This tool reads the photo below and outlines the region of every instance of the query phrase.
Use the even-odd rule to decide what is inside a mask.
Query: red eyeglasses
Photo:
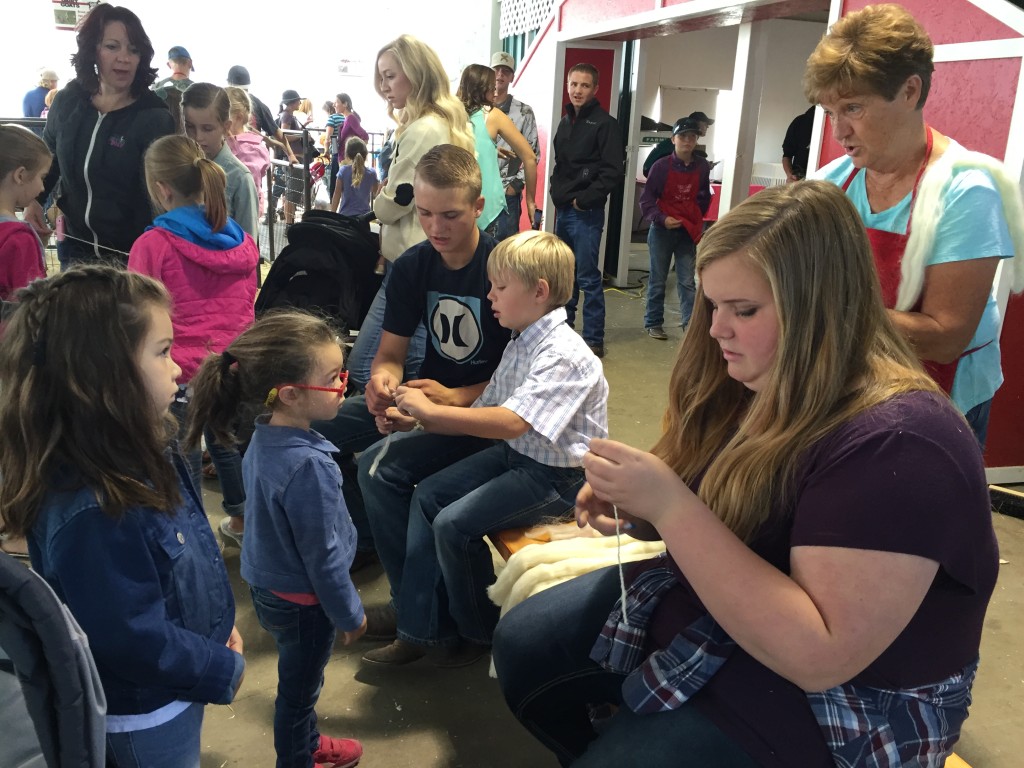
[[[286,387],[299,388],[297,389],[331,392],[343,395],[346,392],[349,373],[348,371],[341,371],[339,376],[341,387],[327,387],[304,384],[289,383],[280,385],[271,389],[265,402],[266,406],[270,406],[276,399],[280,390]]]

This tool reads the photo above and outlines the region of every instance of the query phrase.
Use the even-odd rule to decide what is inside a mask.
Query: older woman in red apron
[[[999,317],[992,285],[1000,259],[1014,256],[1014,242],[1024,241],[1008,224],[1020,209],[1020,197],[1009,188],[1016,187],[994,159],[968,151],[926,124],[922,112],[930,88],[933,46],[926,32],[905,9],[895,5],[874,5],[840,19],[812,52],[804,78],[805,93],[812,102],[820,103],[831,122],[832,135],[846,154],[815,174],[841,186],[855,205],[867,228],[885,302],[894,325],[911,343],[933,377],[950,395],[984,445],[991,399],[1002,380],[998,345]],[[928,188],[929,206],[915,205]]]

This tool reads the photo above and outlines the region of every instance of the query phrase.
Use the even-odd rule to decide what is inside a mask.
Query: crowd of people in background
[[[1024,210],[1017,185],[994,159],[968,151],[923,122],[934,52],[926,32],[898,5],[873,6],[838,20],[809,57],[803,86],[811,107],[786,133],[787,185],[754,195],[707,229],[711,165],[697,144],[714,120],[700,111],[679,119],[649,165],[640,207],[650,225],[645,337],[665,341],[665,286],[674,260],[683,337],[671,381],[663,435],[651,453],[608,440],[604,286],[599,257],[609,196],[625,182],[621,126],[596,96],[602,73],[585,60],[567,68],[565,113],[553,128],[548,190],[556,215],[551,232],[538,232],[538,133],[535,112],[509,93],[517,62],[507,51],[465,68],[455,94],[436,50],[406,33],[379,48],[373,83],[394,126],[375,157],[349,94],[336,93],[315,136],[316,107],[302,90],[284,90],[274,111],[249,92],[249,70],[233,65],[223,85],[195,81],[190,51],[173,46],[160,81],[149,36],[132,10],[101,3],[79,25],[73,79],[61,89],[48,69],[25,98],[25,116],[47,115],[41,137],[17,126],[0,126],[0,294],[8,320],[0,346],[0,508],[6,548],[16,538],[85,631],[107,699],[106,748],[109,766],[198,765],[204,705],[230,703],[244,682],[246,664],[227,572],[201,501],[201,445],[209,451],[225,494],[221,538],[241,547],[241,567],[260,626],[272,636],[279,658],[273,729],[278,768],[355,767],[364,751],[358,739],[321,734],[315,710],[334,642],[381,641],[362,660],[397,667],[434,654],[440,667],[470,665],[491,652],[509,709],[565,766],[670,765],[681,752],[707,766],[861,763],[886,768],[949,755],[965,716],[998,561],[981,457],[992,398],[1001,381],[993,276],[1003,261],[1015,292],[1024,289]],[[381,283],[349,353],[328,321],[294,309],[255,316],[261,217],[301,224],[313,164],[327,168],[330,210],[349,221],[378,221]],[[582,527],[664,541],[668,552],[629,571],[599,570],[529,599],[501,618],[485,592],[495,578],[485,534],[573,513]],[[846,154],[807,180],[806,123],[820,104]],[[385,604],[364,606],[349,574],[378,557],[391,587]],[[56,233],[60,273],[46,277],[43,242]]]

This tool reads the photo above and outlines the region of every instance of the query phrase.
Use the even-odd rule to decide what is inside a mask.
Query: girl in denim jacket
[[[242,640],[234,624],[234,605],[227,574],[198,496],[180,456],[168,449],[176,428],[168,413],[181,371],[170,355],[173,336],[167,291],[153,278],[93,264],[74,268],[25,288],[0,346],[0,495],[0,516],[8,533],[28,535],[31,563],[67,605],[87,635],[107,699],[107,766],[198,767],[204,704],[232,702],[243,678]]]
[[[343,400],[347,381],[342,351],[334,331],[325,321],[300,311],[269,312],[243,333],[220,354],[207,356],[193,382],[192,416],[185,443],[197,445],[205,427],[221,445],[232,445],[240,412],[247,404],[262,403],[270,413],[259,417],[242,463],[246,500],[246,533],[242,543],[241,576],[250,586],[256,617],[278,645],[278,685],[274,721],[274,739],[278,768],[312,768],[313,764],[350,768],[360,761],[363,746],[355,740],[319,734],[315,709],[338,628],[346,646],[365,634],[366,620],[360,598],[348,574],[356,548],[356,533],[342,495],[342,476],[333,456],[339,449],[310,427],[312,422],[334,419]]]

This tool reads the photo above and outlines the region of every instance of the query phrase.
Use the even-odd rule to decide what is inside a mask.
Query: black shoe
[[[605,349],[604,345],[599,343],[595,344],[587,343],[588,347],[596,357],[601,358],[605,357]]]
[[[445,649],[442,655],[434,665],[440,668],[457,668],[471,665],[488,654],[491,647],[463,640],[459,645],[451,648]]]
[[[367,622],[367,628],[362,639],[372,641],[391,641],[396,639],[397,631],[397,613],[390,604],[367,606],[364,610]]]

